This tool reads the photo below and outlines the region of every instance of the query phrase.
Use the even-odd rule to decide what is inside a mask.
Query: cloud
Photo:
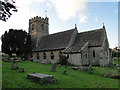
[[[38,2],[39,3],[46,1],[47,0],[16,0],[16,4],[15,2],[16,6],[20,7],[23,6],[25,6],[26,7],[34,2]]]
[[[96,23],[99,22],[99,18],[97,17],[95,17],[94,20]]]
[[[48,8],[52,8],[53,7],[51,3],[49,2],[47,2],[46,5]]]
[[[0,30],[0,37],[3,33],[4,34],[5,31],[7,31],[12,28],[13,29],[22,29],[28,31],[28,24],[30,17],[30,10],[29,5],[34,1],[32,0],[16,0],[15,6],[16,4],[18,11],[19,12],[12,12],[12,16],[7,20],[7,22],[0,21],[0,27],[1,25]],[[31,13],[31,17],[35,16],[38,14],[36,12],[32,11],[31,10],[32,15]],[[0,45],[1,45],[1,41],[0,40]],[[0,51],[1,49],[1,48],[0,46]]]
[[[76,16],[77,13],[80,12],[84,11],[87,7],[87,0],[80,0],[82,1],[76,0],[51,0],[52,3],[56,10],[58,14],[58,17],[62,20],[67,20],[72,17]]]
[[[34,0],[37,2],[45,2],[47,0]]]
[[[115,10],[114,13],[117,14],[118,14],[118,10]]]
[[[18,12],[12,12],[13,15],[6,21],[8,22],[5,22],[1,21],[0,24],[4,27],[2,29],[3,31],[8,30],[11,28],[16,29],[23,29],[27,31],[28,31],[28,22],[30,17],[30,8],[26,6],[29,5],[32,3],[32,0],[23,0],[25,1],[21,0],[16,0],[16,4],[18,8]],[[31,16],[35,16],[38,14],[36,12],[32,11],[31,12],[32,13]],[[24,4],[21,3],[25,2],[24,3]],[[3,32],[2,33],[3,35]]]
[[[87,17],[86,15],[81,14],[80,16],[79,14],[79,19],[80,17],[79,22],[82,23],[87,23],[88,18]]]
[[[119,2],[119,0],[88,0],[88,2]]]
[[[16,0],[16,4],[15,2],[16,6],[20,7],[23,6],[28,6],[29,5],[34,1],[30,0]]]

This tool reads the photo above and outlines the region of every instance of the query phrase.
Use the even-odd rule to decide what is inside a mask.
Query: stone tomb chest
[[[37,83],[42,84],[50,83],[54,83],[55,81],[53,77],[53,75],[49,75],[40,73],[30,73],[32,74],[27,74],[27,79],[28,79]]]

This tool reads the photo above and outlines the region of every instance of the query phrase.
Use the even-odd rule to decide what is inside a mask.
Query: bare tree
[[[17,12],[18,11],[15,5],[14,6],[15,1],[11,0],[6,0],[2,1],[0,0],[0,20],[2,20],[6,22],[7,19],[11,17],[12,14],[11,11]]]

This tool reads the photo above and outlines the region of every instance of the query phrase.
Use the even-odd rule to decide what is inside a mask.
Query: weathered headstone
[[[88,74],[92,74],[92,65],[90,64],[87,71]]]
[[[53,62],[52,65],[51,72],[56,72],[57,62]]]
[[[12,56],[10,59],[11,62],[14,62],[14,58]]]
[[[101,76],[103,77],[107,77],[115,79],[120,79],[120,77],[119,73],[107,72],[105,74],[104,72]]]
[[[33,62],[33,58],[31,58],[30,61]]]
[[[24,69],[25,68],[19,68],[19,72],[25,72]]]
[[[65,69],[63,73],[65,75],[67,75],[67,71]]]
[[[92,65],[88,65],[90,66],[84,66],[76,67],[72,67],[72,69],[82,71],[84,71],[88,73],[92,73]]]
[[[17,62],[13,62],[12,67],[11,65],[11,70],[17,70],[18,68],[18,63]]]
[[[120,64],[116,64],[116,67],[120,67]]]

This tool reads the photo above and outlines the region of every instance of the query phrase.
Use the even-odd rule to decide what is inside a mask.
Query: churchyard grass
[[[112,68],[109,68],[93,67],[93,74],[88,74],[84,72],[74,70],[70,69],[72,68],[72,66],[68,66],[66,69],[64,66],[57,66],[56,72],[51,72],[51,64],[41,64],[33,62],[24,61],[24,62],[17,63],[19,67],[23,67],[25,68],[25,72],[22,73],[17,70],[11,70],[11,64],[13,63],[7,62],[2,62],[2,84],[3,88],[118,88],[118,81],[117,79],[105,78],[100,76],[101,74],[102,73],[110,71],[111,72],[116,72],[116,70]],[[41,73],[46,74],[53,75],[57,81],[56,83],[47,85],[40,85],[35,83],[31,81],[26,78],[28,73],[33,73],[33,72],[37,73]],[[64,75],[63,72],[65,70],[67,70],[67,75]]]
[[[114,64],[120,64],[120,57],[115,57],[113,58],[114,60]]]

